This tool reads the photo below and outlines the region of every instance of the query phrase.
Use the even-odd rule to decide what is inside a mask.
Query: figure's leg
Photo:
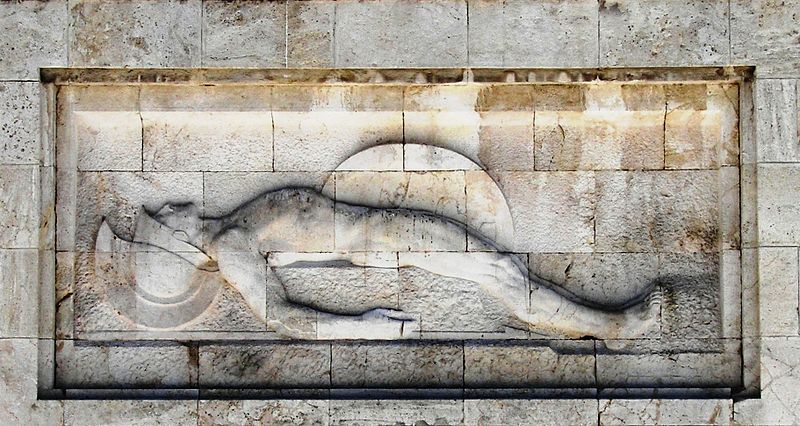
[[[246,236],[238,230],[230,230],[215,239],[213,243],[213,251],[220,273],[227,283],[240,293],[254,314],[262,321],[266,321],[266,292],[267,266],[266,259],[257,252],[248,247]]]
[[[483,253],[400,253],[400,266],[415,266],[437,274],[466,280],[478,283],[489,294],[502,302],[516,318],[534,329],[548,331],[573,337],[590,336],[608,338],[638,336],[656,323],[659,309],[656,305],[657,297],[652,298],[645,304],[620,312],[610,312],[599,310],[574,302],[548,287],[531,282],[530,289],[526,268],[509,254],[493,252]]]

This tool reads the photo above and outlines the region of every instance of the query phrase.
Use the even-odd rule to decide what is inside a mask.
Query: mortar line
[[[471,67],[470,56],[470,15],[469,0],[465,0],[466,10],[466,59],[467,67]]]
[[[200,63],[200,67],[203,67],[205,47],[204,33],[205,19],[204,13],[205,5],[205,0],[202,0],[200,4]]]
[[[335,67],[337,64],[337,60],[336,56],[337,52],[337,44],[336,31],[338,15],[338,3],[334,1],[333,8],[333,19],[331,47],[331,63]]]
[[[604,0],[598,0],[597,15],[597,61],[596,66],[600,68],[600,60],[601,56],[600,49],[600,36],[601,26],[600,19],[601,15],[600,10]]]
[[[285,68],[288,68],[288,48],[289,40],[288,19],[288,15],[289,11],[288,4],[288,0],[285,0],[284,4],[285,14],[284,18],[285,24],[285,52],[284,62]]]
[[[732,64],[732,34],[731,11],[731,0],[728,0],[727,4],[728,20],[728,64]]]

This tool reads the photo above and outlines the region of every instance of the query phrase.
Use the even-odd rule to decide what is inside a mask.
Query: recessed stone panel
[[[118,81],[59,81],[51,110],[57,131],[48,152],[56,153],[53,219],[46,201],[26,199],[18,181],[38,184],[31,166],[5,166],[0,216],[26,225],[0,232],[9,265],[33,250],[55,224],[55,250],[39,271],[20,270],[9,278],[51,280],[49,311],[55,328],[55,386],[77,395],[135,389],[209,397],[297,397],[362,396],[374,391],[393,396],[537,395],[545,388],[572,395],[596,395],[601,388],[685,388],[730,389],[741,385],[743,312],[740,265],[738,78],[657,77],[575,80],[534,70],[208,70]],[[314,40],[308,51],[290,50],[289,62],[316,63],[326,48],[327,21],[319,21],[319,34],[292,30],[300,20],[323,19],[329,12],[321,2],[263,9],[266,22],[288,13],[289,37]],[[364,405],[353,418],[341,413],[338,403],[323,407],[311,402],[306,415],[291,416],[291,406],[248,405],[246,418],[317,421],[321,410],[343,421],[390,420],[387,410],[409,408],[403,405]],[[221,64],[243,61],[220,36],[232,31],[220,5],[206,5],[202,24],[209,37],[200,55]],[[337,26],[362,27],[370,15],[404,27],[398,11],[375,6],[359,13],[347,2],[333,6]],[[433,405],[456,422],[495,421],[495,406],[490,403],[453,408],[445,399]],[[449,11],[454,30],[466,11],[447,2],[418,10],[427,20]],[[211,423],[227,418],[231,405],[201,402],[201,418]],[[363,51],[339,39],[333,60],[362,63]],[[257,30],[249,24],[235,30],[271,38],[275,29]],[[761,324],[781,333],[797,327],[788,321]],[[2,333],[27,335],[29,330],[14,323]],[[770,234],[776,241],[792,232],[790,224]],[[785,265],[797,256],[787,251],[774,257]],[[28,313],[6,303],[0,314]],[[24,288],[6,284],[6,294]],[[486,14],[485,4],[468,13]],[[553,20],[550,10],[535,14]]]

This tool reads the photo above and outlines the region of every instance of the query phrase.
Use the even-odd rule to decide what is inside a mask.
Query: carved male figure
[[[311,189],[289,188],[263,194],[245,203],[227,215],[219,217],[201,217],[193,204],[167,205],[150,217],[172,232],[172,236],[198,250],[194,255],[181,255],[201,269],[220,272],[225,281],[241,293],[253,312],[273,328],[289,336],[301,337],[301,333],[286,325],[281,318],[267,318],[267,297],[282,304],[282,312],[299,308],[281,283],[266,289],[268,274],[297,263],[342,262],[362,267],[383,268],[386,264],[374,261],[366,252],[413,251],[421,242],[434,241],[442,253],[414,253],[401,257],[399,267],[417,267],[439,275],[476,282],[490,297],[502,302],[512,316],[508,326],[573,337],[593,336],[601,338],[633,337],[641,335],[656,323],[659,310],[659,293],[656,289],[616,310],[604,310],[562,295],[554,284],[529,276],[523,262],[462,223],[424,211],[405,209],[379,209],[337,202]],[[398,336],[402,336],[404,326],[415,319],[405,312],[382,307],[353,316],[332,314],[320,315],[319,322],[328,321],[352,330],[349,338],[375,336],[370,325],[385,326],[387,322],[397,326]],[[304,243],[336,227],[336,251],[323,253],[310,253]],[[480,252],[464,252],[464,235],[480,246]],[[156,245],[153,241],[138,241]]]

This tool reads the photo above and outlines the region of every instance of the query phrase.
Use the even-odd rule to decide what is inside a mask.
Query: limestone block
[[[797,424],[800,420],[800,394],[796,391],[800,385],[800,375],[797,367],[800,360],[800,337],[765,337],[762,342],[761,371],[761,391],[760,398],[743,400],[735,403],[734,408],[734,420],[740,424],[757,424],[786,425]]]
[[[37,166],[0,166],[0,248],[34,248],[38,246],[39,226],[39,171]]]
[[[753,208],[750,206],[746,206],[742,207],[742,191],[740,173],[740,167],[726,166],[719,169],[719,182],[718,186],[719,208],[719,222],[720,234],[723,249],[739,249],[742,245],[742,229],[741,220],[742,214],[741,209]]]
[[[466,342],[464,349],[464,383],[466,387],[511,388],[546,387],[560,388],[571,387],[593,387],[595,382],[594,367],[594,342],[563,341],[544,342],[520,341],[511,343],[506,342],[494,343]]]
[[[470,2],[469,13],[469,31],[470,66],[535,67],[597,67],[597,36],[598,20],[597,3],[590,1],[583,1],[567,4],[554,1],[538,2],[534,3],[516,0],[503,3],[502,7],[489,0]],[[533,39],[548,40],[548,43],[532,43],[528,41]]]
[[[797,0],[777,2],[766,0],[733,0],[730,5],[731,51],[731,63],[740,63],[757,64],[759,76],[780,77],[796,77],[800,66],[800,47],[795,43],[796,29],[800,21],[800,14],[796,14],[800,4]]]
[[[5,80],[39,80],[39,66],[67,66],[67,47],[64,41],[67,35],[68,21],[67,1],[36,1],[20,3],[4,3],[0,5],[0,30],[4,36],[0,46],[0,79]]]
[[[698,0],[687,3],[668,2],[657,5],[645,5],[634,2],[620,1],[608,1],[600,7],[599,27],[600,45],[600,66],[637,66],[707,64],[722,64],[727,62],[728,50],[728,9],[726,5],[712,0]]]
[[[392,143],[390,144],[375,146],[359,152],[349,157],[343,162],[336,167],[336,171],[404,171],[404,167],[406,144]],[[415,149],[421,145],[408,145],[409,149],[415,152],[423,152],[427,153],[436,149],[435,147],[425,147],[431,149]],[[429,158],[425,158],[429,162],[435,161]],[[437,167],[436,170],[441,170],[441,167]]]
[[[404,120],[404,137],[406,142],[443,147],[461,154],[487,170],[533,170],[533,116],[531,112],[535,101],[532,93],[522,90],[527,96],[516,93],[498,93],[495,86],[482,87],[475,85],[449,86],[432,86],[423,85],[406,88]],[[472,165],[459,162],[444,162],[435,158],[436,150],[424,157],[430,163],[436,164],[438,169],[474,169]],[[413,151],[406,151],[405,170],[425,170],[418,163]],[[510,101],[499,99],[503,95],[509,95],[514,99],[519,98],[519,104],[510,105],[497,103]],[[498,109],[502,106],[512,110]]]
[[[75,281],[75,256],[73,252],[56,252],[55,279],[55,335],[56,339],[72,339],[74,335],[74,303]]]
[[[288,67],[332,67],[334,62],[334,22],[336,3],[328,0],[296,1],[288,2],[288,23],[287,27],[288,47],[287,51],[288,59]]]
[[[180,2],[168,0],[144,3],[132,1],[115,2],[97,1],[81,1],[70,4],[71,23],[70,27],[69,56],[71,65],[82,66],[174,67],[188,67],[200,65],[201,2],[197,0]]]
[[[573,425],[597,425],[597,400],[593,399],[464,399],[464,424],[485,426],[501,424],[511,424],[523,426],[568,424]]]
[[[800,303],[798,285],[798,267],[800,261],[798,257],[798,249],[794,247],[762,247],[759,251],[758,270],[760,289],[760,328],[762,336],[796,336],[800,333],[798,311],[798,303]]]
[[[463,349],[460,343],[425,343],[399,344],[365,343],[351,344],[333,344],[332,351],[331,378],[333,387],[356,388],[422,388],[461,387],[463,377]]]
[[[335,36],[335,66],[342,67],[454,67],[467,66],[467,3],[451,0],[438,0],[430,3],[403,2],[373,3],[367,4],[355,1],[337,2],[336,7]],[[436,32],[419,32],[418,28],[436,28]],[[408,34],[416,35],[413,41],[405,39]]]
[[[270,114],[265,112],[160,112],[156,113],[142,112],[143,136],[143,170],[156,171],[267,171],[272,170],[272,120]]]
[[[453,170],[477,170],[481,168],[471,160],[451,150],[429,145],[417,144],[403,144],[403,169],[412,171]]]
[[[177,343],[152,343],[132,344],[104,343],[96,344],[67,340],[57,341],[55,357],[58,367],[56,371],[56,383],[58,387],[73,388],[178,388],[193,387],[197,385],[197,365],[192,361],[194,349]]]
[[[633,172],[602,172],[597,174],[598,201],[595,213],[596,227],[596,249],[603,251],[624,251],[714,252],[720,248],[719,204],[719,172],[713,170],[695,171]]]
[[[277,111],[273,113],[275,130],[275,161],[274,166],[276,171],[321,171],[332,170],[350,156],[365,148],[383,143],[402,140],[402,113],[387,111],[315,111],[303,112]]]
[[[760,245],[797,245],[800,241],[800,205],[797,201],[796,190],[800,185],[800,164],[760,164],[757,169],[757,180],[758,235]]]
[[[460,171],[446,172],[337,172],[335,176],[335,197],[336,201],[356,205],[383,208],[402,208],[425,211],[455,220],[461,223],[466,223],[466,210],[465,179],[464,173]]]
[[[594,175],[586,172],[509,172],[497,174],[497,182],[509,204],[514,226],[513,250],[532,252],[573,252],[590,251],[594,242],[594,222],[601,217],[594,214],[597,195]]]
[[[639,296],[656,281],[659,275],[659,257],[646,253],[530,253],[529,258],[529,266],[531,274],[557,284],[584,300],[588,300],[603,306],[620,306]]]
[[[307,259],[313,259],[313,255],[307,254],[300,255],[303,260],[298,264],[272,268],[280,280],[288,296],[293,302],[327,312],[351,315],[361,314],[374,308],[398,309],[398,299],[400,291],[400,284],[397,266],[397,255],[393,253],[363,253],[363,255],[371,258],[370,263],[383,261],[387,263],[387,268],[357,267],[346,262],[321,261],[309,264]],[[290,253],[281,253],[283,258]],[[322,252],[319,257],[326,256]]]
[[[37,338],[38,312],[39,303],[38,298],[38,254],[36,250],[25,249],[21,250],[0,250],[0,296],[0,337],[4,338],[19,337]]]
[[[0,84],[0,164],[38,164],[40,159],[40,140],[39,131],[40,111],[39,84],[31,82],[6,82]],[[0,7],[7,8],[8,4],[4,4]]]
[[[717,86],[709,86],[709,93],[713,90],[716,107],[698,111],[686,110],[673,110],[666,113],[665,134],[665,168],[670,169],[694,169],[715,168],[725,165],[738,165],[739,138],[736,113],[738,106],[738,92],[736,86],[721,87]]]
[[[720,320],[722,328],[720,337],[727,338],[738,338],[743,337],[742,330],[742,321],[743,311],[751,309],[749,306],[742,306],[742,300],[745,293],[742,287],[742,278],[743,280],[741,253],[739,250],[724,250],[722,255],[720,269]]]
[[[319,172],[208,172],[203,174],[204,184],[204,208],[207,216],[221,216],[229,213],[238,207],[262,194],[284,188],[297,187],[312,188],[320,192],[329,174]]]
[[[446,424],[455,425],[464,423],[463,412],[463,400],[447,399],[415,400],[394,399],[366,399],[350,400],[338,399],[330,401],[330,418],[331,424],[346,426],[364,426],[376,424],[420,424],[424,422],[428,424]]]
[[[90,112],[75,112],[71,118],[72,124],[71,137],[76,139],[76,145],[78,146],[77,163],[78,170],[90,171],[141,171],[143,166],[142,147],[142,120],[140,114],[134,111],[92,111]]]
[[[533,171],[534,159],[534,138],[533,115],[528,112],[520,111],[510,111],[504,112],[488,111],[480,113],[479,139],[480,143],[478,158],[487,170]]]
[[[721,298],[720,287],[721,283],[720,258],[717,253],[665,253],[658,256],[659,266],[659,274],[658,283],[662,292],[661,319],[661,334],[677,338],[720,338],[722,320],[720,303],[724,302]],[[730,291],[739,291],[738,283],[732,283]]]
[[[341,203],[337,203],[335,218],[335,247],[337,251],[465,251],[467,243],[466,228],[455,222],[445,220],[429,213],[402,209],[374,209]]]
[[[740,341],[734,340],[706,339],[676,340],[606,340],[598,343],[597,352],[597,386],[602,387],[636,388],[643,387],[734,387],[741,382],[741,366]]]
[[[757,219],[758,212],[757,199],[757,189],[756,174],[758,169],[755,164],[742,164],[740,167],[741,178],[740,199],[740,218],[741,226],[740,230],[741,248],[752,248],[758,246],[759,230]]]
[[[733,420],[733,400],[715,400],[698,399],[694,400],[680,399],[652,399],[646,400],[604,399],[599,401],[599,419],[600,425],[660,424],[681,425],[729,425]]]
[[[281,67],[285,66],[286,30],[286,5],[276,2],[260,3],[239,1],[235,2],[214,2],[203,2],[202,61],[203,66],[250,67]]]
[[[325,400],[293,400],[285,399],[264,401],[258,400],[199,400],[199,426],[224,425],[230,425],[255,426],[267,424],[293,424],[315,426],[328,426],[328,408],[329,402]]]
[[[63,420],[63,408],[62,401],[46,400],[38,400],[37,395],[37,339],[0,339],[0,396],[0,423],[7,424],[61,424]]]
[[[299,388],[328,387],[330,383],[330,345],[326,343],[304,343],[282,344],[255,343],[251,344],[204,345],[199,348],[199,385],[205,388],[245,388],[282,387]]]
[[[796,80],[778,79],[761,79],[756,81],[754,98],[755,106],[755,121],[758,162],[785,162],[800,161],[800,143],[798,137],[798,100]]]
[[[152,85],[132,86],[134,98],[142,111],[153,113],[157,111],[180,112],[264,112],[271,111],[272,87],[265,85],[230,84],[218,85],[190,85]],[[102,90],[118,92],[123,89],[118,86],[98,86],[87,92],[100,94]],[[82,98],[77,104],[85,104]]]
[[[64,424],[71,426],[119,425],[142,426],[156,424],[193,424],[197,422],[197,402],[192,400],[70,400],[64,402]]]
[[[615,111],[612,115],[607,111],[565,112],[553,112],[543,111],[536,113],[535,121],[536,131],[535,154],[535,170],[625,170],[662,169],[664,165],[664,112],[633,112]]]

